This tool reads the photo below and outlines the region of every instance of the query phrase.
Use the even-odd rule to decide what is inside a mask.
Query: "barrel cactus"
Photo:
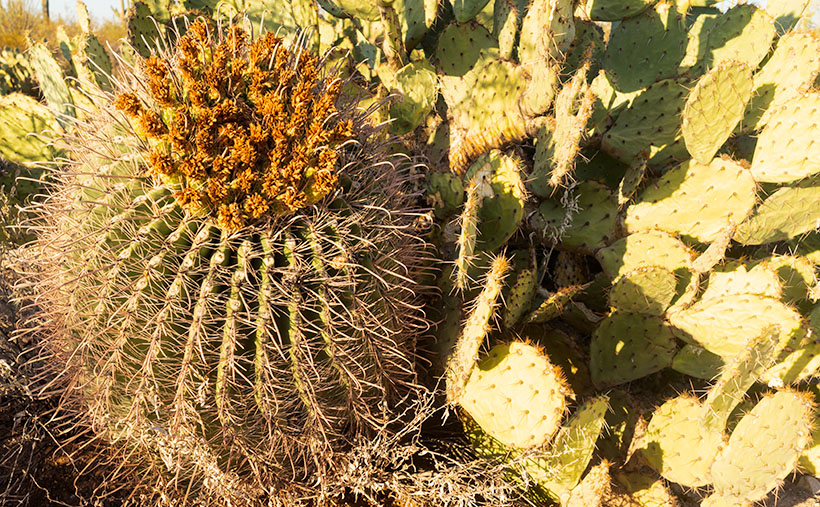
[[[416,341],[429,328],[421,308],[428,250],[418,229],[423,224],[414,159],[393,153],[391,140],[344,89],[349,83],[336,66],[306,50],[298,38],[288,41],[268,33],[253,39],[238,24],[218,26],[198,18],[174,46],[139,60],[116,78],[99,115],[77,126],[68,143],[69,161],[42,210],[40,305],[44,312],[38,331],[45,334],[66,382],[97,433],[165,483],[164,494],[177,489],[191,498],[221,498],[238,505],[271,495],[316,494],[352,442],[389,429],[397,408],[420,393],[415,374]]]

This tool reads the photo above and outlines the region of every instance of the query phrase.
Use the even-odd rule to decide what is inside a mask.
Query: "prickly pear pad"
[[[757,245],[795,238],[803,234],[816,230],[820,221],[820,208],[817,204],[820,200],[820,177],[815,177],[801,181],[797,184],[784,186],[778,189],[757,206],[752,215],[744,222],[739,225],[735,234],[733,240],[746,245]]]
[[[629,232],[655,228],[691,237],[703,243],[714,241],[729,224],[739,224],[749,215],[756,201],[756,184],[748,170],[728,158],[719,158],[706,165],[691,160],[666,173],[656,182],[641,192],[636,202],[627,209],[625,223]]]
[[[722,63],[700,78],[688,98],[683,114],[682,130],[687,149],[694,159],[703,164],[710,163],[714,155],[730,136],[744,115],[746,105],[752,95],[753,80],[751,67],[741,63],[728,61]]]
[[[697,487],[710,484],[713,478],[711,474],[712,465],[723,443],[723,433],[702,425],[700,418],[704,407],[694,398],[689,396],[683,396],[667,401],[653,413],[644,437],[645,444],[641,451],[652,467],[666,479],[688,487]]]
[[[603,388],[625,383],[648,375],[670,366],[677,351],[677,345],[674,334],[660,317],[615,311],[603,319],[593,335],[590,347],[590,370],[593,382],[596,386]]]
[[[461,402],[463,407],[484,431],[508,447],[524,449],[543,445],[551,441],[560,426],[566,407],[566,396],[571,394],[559,370],[549,362],[548,357],[536,347],[520,342],[513,342],[507,345],[499,345],[490,350],[488,356],[480,361],[467,382]]]
[[[727,445],[718,456],[711,470],[715,491],[719,494],[742,498],[748,501],[761,500],[796,468],[799,456],[811,441],[814,411],[814,403],[810,394],[796,391],[784,390],[764,397],[751,411],[742,418],[732,433]]]
[[[820,112],[820,93],[814,92],[798,96],[788,101],[773,112],[769,122],[760,134],[754,155],[751,171],[755,179],[760,182],[788,183],[812,176],[820,171],[820,145],[817,141],[820,137],[820,125],[816,122]]]
[[[656,266],[649,266],[624,274],[614,281],[609,294],[609,305],[621,311],[651,315],[662,315],[669,306],[676,294],[677,278],[674,273],[664,268]]]

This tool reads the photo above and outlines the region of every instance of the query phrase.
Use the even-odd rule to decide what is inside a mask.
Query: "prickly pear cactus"
[[[44,258],[42,291],[50,349],[69,366],[58,374],[71,384],[96,431],[185,495],[245,500],[287,494],[332,474],[343,451],[356,439],[387,429],[397,403],[414,399],[416,340],[428,326],[420,307],[426,247],[417,230],[417,199],[412,159],[390,155],[382,133],[342,90],[345,84],[321,58],[268,32],[253,40],[238,24],[220,27],[199,18],[175,46],[145,58],[124,83],[144,82],[145,88],[116,87],[103,116],[76,126],[76,139],[70,143],[70,162],[40,214],[47,230],[38,243]]]

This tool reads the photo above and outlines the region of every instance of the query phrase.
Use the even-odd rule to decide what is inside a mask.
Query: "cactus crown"
[[[113,105],[127,115],[150,146],[146,159],[149,175],[174,186],[176,200],[189,211],[214,213],[223,229],[232,231],[268,217],[289,214],[332,195],[340,182],[336,167],[341,146],[354,136],[353,118],[341,115],[336,106],[343,81],[320,76],[320,60],[308,51],[289,50],[280,38],[268,33],[253,42],[239,25],[234,25],[213,35],[214,25],[199,17],[180,39],[175,50],[151,56],[142,60],[142,70],[146,78],[147,90],[142,94],[131,91],[118,94]]]

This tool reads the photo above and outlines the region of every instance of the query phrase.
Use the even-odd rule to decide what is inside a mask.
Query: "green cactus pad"
[[[800,454],[810,445],[814,416],[814,405],[810,394],[785,390],[766,396],[747,414],[742,418],[733,431],[726,447],[721,451],[712,467],[711,473],[716,494],[742,498],[751,501],[761,500],[773,489],[777,487],[785,476],[795,470]]]
[[[590,379],[587,354],[582,346],[578,343],[578,338],[569,335],[557,329],[539,325],[530,325],[522,328],[519,334],[522,340],[536,344],[549,352],[550,362],[559,368],[564,373],[566,380],[576,397],[592,394],[594,390]]]
[[[615,481],[625,490],[629,497],[629,503],[624,503],[624,507],[679,507],[678,499],[667,488],[662,479],[658,478],[655,474],[643,472],[619,472],[614,474]],[[622,504],[612,504],[619,506]]]
[[[765,264],[760,263],[749,266],[737,261],[730,261],[711,272],[708,279],[708,284],[701,299],[717,298],[730,295],[745,294],[753,294],[780,299],[782,292],[782,285],[776,272]]]
[[[661,318],[633,313],[615,311],[602,320],[593,334],[590,346],[590,370],[593,382],[599,389],[628,382],[651,374],[670,366],[677,351],[677,346],[674,335]]]
[[[506,59],[511,59],[515,48],[515,41],[518,30],[520,20],[518,3],[513,0],[497,0],[494,2],[493,19],[493,27],[492,34],[498,40],[500,57]]]
[[[605,185],[595,182],[584,181],[568,191],[576,197],[577,212],[567,208],[565,204],[555,198],[544,200],[539,208],[538,214],[530,221],[534,228],[548,236],[560,237],[561,244],[567,246],[591,250],[602,245],[613,232],[615,226],[618,208],[616,198]]]
[[[715,159],[708,165],[689,161],[668,172],[659,180],[642,191],[634,204],[627,209],[625,223],[628,231],[632,232],[640,230],[656,228],[691,237],[701,242],[710,242],[716,239],[727,226],[740,223],[749,215],[756,201],[756,185],[747,169],[727,158]]]
[[[760,182],[787,183],[802,179],[820,172],[820,143],[815,142],[820,136],[820,127],[817,123],[817,112],[820,108],[820,93],[815,92],[795,97],[786,102],[775,111],[759,136],[754,155],[751,171],[755,179]]]
[[[464,23],[473,19],[487,4],[490,0],[449,0],[453,7],[455,18],[459,23]]]
[[[425,62],[413,62],[396,71],[395,82],[396,89],[401,95],[400,99],[390,106],[390,116],[396,120],[391,124],[391,132],[398,134],[403,134],[409,132],[424,122],[427,116],[433,108],[438,94],[438,79],[432,67]]]
[[[669,400],[654,411],[643,438],[644,447],[640,450],[651,466],[666,479],[688,487],[697,487],[710,484],[712,480],[711,467],[723,443],[723,433],[702,425],[701,420],[703,406],[694,398],[687,395]]]
[[[751,4],[741,4],[732,8],[722,15],[717,17],[710,25],[708,39],[705,46],[698,56],[699,63],[696,67],[695,74],[700,74],[726,60],[731,60],[745,63],[752,68],[756,68],[768,53],[776,34],[774,24],[770,16],[764,11]]]
[[[647,266],[620,276],[614,281],[609,293],[609,302],[610,306],[620,311],[650,315],[662,315],[669,306],[676,295],[676,288],[678,281],[675,273],[664,268],[656,266]]]
[[[683,114],[682,130],[687,149],[695,160],[703,164],[708,164],[720,148],[730,136],[744,115],[746,105],[752,95],[753,80],[751,68],[743,63],[724,61],[699,79],[695,87],[689,95]]]
[[[711,380],[717,377],[724,365],[724,361],[717,355],[710,352],[702,347],[692,344],[687,344],[682,347],[673,360],[671,367],[674,370],[689,376],[706,380]]]
[[[84,34],[80,42],[80,49],[83,61],[83,65],[91,72],[97,85],[102,89],[106,91],[110,91],[111,87],[110,77],[112,72],[112,64],[107,52],[94,34],[89,33]]]
[[[777,274],[783,286],[783,300],[788,303],[810,300],[812,292],[818,285],[818,279],[815,267],[807,257],[793,255],[775,255],[762,261],[763,265]]]
[[[788,385],[803,381],[817,376],[818,370],[820,370],[820,344],[813,342],[809,342],[783,356],[782,353],[777,363],[762,374],[760,380],[770,386],[783,385]],[[812,328],[812,337],[817,337],[817,331]]]
[[[465,141],[477,145],[488,143],[497,145],[485,148],[482,152],[490,148],[498,148],[503,141],[492,139],[494,134],[507,126],[512,126],[519,132],[518,136],[523,136],[525,120],[518,106],[519,101],[527,89],[528,81],[523,68],[511,62],[492,58],[481,59],[471,73],[472,79],[466,99],[453,108],[452,113],[455,125],[465,130]],[[447,82],[442,79],[442,87],[447,86]]]
[[[466,181],[478,176],[492,187],[493,195],[484,199],[480,207],[479,219],[477,249],[492,251],[504,244],[517,229],[519,223],[523,216],[524,190],[519,168],[519,161],[515,158],[493,149],[489,154],[482,155],[470,168],[465,176]]]
[[[605,417],[606,426],[607,430],[598,445],[598,453],[607,460],[622,462],[627,456],[641,415],[640,410],[632,396],[625,391],[614,389],[608,392],[610,408]]]
[[[555,293],[543,293],[539,292],[536,298],[531,311],[525,319],[525,323],[542,323],[547,322],[560,316],[567,308],[571,302],[573,297],[583,292],[583,286],[569,286],[558,289]]]
[[[633,99],[630,105],[619,114],[614,124],[603,136],[601,148],[605,152],[627,164],[632,164],[646,153],[653,157],[678,140],[681,119],[680,114],[685,106],[688,90],[682,83],[669,79],[651,85]]]
[[[150,8],[144,3],[140,1],[135,1],[130,8],[126,16],[126,24],[128,32],[128,38],[129,42],[136,52],[144,58],[148,58],[162,39],[162,35],[157,24],[152,18],[153,15]]]
[[[518,48],[518,58],[520,63],[525,66],[531,66],[542,65],[551,59],[556,60],[561,59],[575,38],[575,26],[573,12],[573,2],[569,0],[534,0],[529,5],[521,24],[520,37]]]
[[[49,130],[57,129],[57,125],[48,109],[29,96],[18,93],[13,93],[5,96],[0,96],[0,156],[18,164],[26,164],[53,159],[58,152],[44,139],[37,135]]]
[[[553,444],[548,457],[531,459],[524,462],[524,468],[540,488],[544,489],[557,498],[566,499],[574,487],[578,485],[593,455],[596,443],[602,432],[608,407],[608,396],[598,396],[588,401],[578,408],[566,425],[562,427]]]
[[[671,234],[657,230],[648,230],[634,233],[618,240],[609,246],[596,252],[595,256],[600,263],[605,273],[612,279],[647,266],[659,266],[676,273],[691,269],[694,253],[682,242]]]
[[[558,430],[566,407],[566,396],[570,394],[561,373],[538,348],[519,342],[513,342],[506,345],[499,345],[490,350],[487,357],[480,361],[467,382],[460,402],[463,407],[485,432],[508,447],[524,449],[539,446],[549,442]]]
[[[472,77],[467,75],[476,65],[483,53],[490,57],[496,52],[498,44],[487,29],[476,22],[472,21],[464,24],[450,23],[440,34],[435,54],[438,67],[441,71],[440,77],[442,93],[449,107],[455,107],[470,95],[472,84]]]
[[[773,113],[777,112],[784,103],[809,89],[820,70],[820,37],[811,33],[791,32],[780,38],[772,55],[754,77],[755,93],[747,109],[747,115],[743,122],[746,129],[760,130],[766,124]]]
[[[437,13],[439,6],[439,0],[395,0],[394,7],[398,15],[402,28],[401,32],[404,34],[404,43],[408,52],[414,49],[422,40],[437,19]]]
[[[703,423],[717,431],[723,431],[730,416],[739,403],[743,400],[747,391],[758,379],[776,360],[779,337],[779,328],[771,326],[763,330],[760,335],[751,339],[742,352],[730,360],[723,368],[717,380],[709,390],[704,406]]]
[[[668,315],[668,321],[677,337],[689,343],[696,343],[725,359],[737,356],[745,349],[749,340],[762,334],[765,329],[772,325],[779,326],[779,350],[788,345],[798,345],[805,335],[800,314],[796,311],[775,298],[751,294],[737,294],[705,299],[701,299],[689,308]]]
[[[660,2],[651,9],[646,10],[641,14],[625,19],[613,28],[603,59],[603,67],[616,89],[622,92],[632,92],[649,86],[661,80],[675,76],[678,72],[679,65],[685,54],[687,41],[687,35],[684,18],[672,3]]]
[[[707,49],[708,37],[709,33],[714,25],[716,20],[720,13],[717,13],[702,13],[697,15],[689,28],[686,52],[680,66],[681,70],[696,75],[702,73],[702,69],[692,69],[699,65]]]
[[[450,173],[432,172],[427,173],[427,195],[437,219],[443,219],[455,214],[464,202],[465,194],[464,187],[459,177]]]
[[[820,178],[811,178],[789,186],[783,186],[767,197],[747,220],[739,225],[735,234],[733,240],[746,245],[756,245],[791,239],[815,230],[820,219],[820,206],[816,206],[820,199]]]
[[[656,0],[630,0],[626,1],[618,0],[587,0],[581,3],[581,7],[586,15],[594,21],[618,21],[622,19],[640,14],[653,4]]]
[[[537,279],[537,274],[534,264],[525,267],[517,272],[514,283],[504,298],[505,302],[504,311],[502,319],[502,325],[506,330],[516,325],[530,308],[534,296],[536,291]]]
[[[576,35],[565,56],[564,61],[564,68],[563,72],[567,75],[571,75],[585,63],[585,56],[589,51],[589,57],[591,65],[590,70],[587,72],[593,76],[598,75],[599,67],[599,63],[602,59],[603,54],[605,47],[602,28],[590,21],[580,20],[575,20]]]
[[[53,57],[49,49],[43,43],[34,43],[29,50],[29,58],[37,79],[38,85],[49,107],[55,114],[57,121],[63,129],[70,129],[71,120],[76,117],[73,99],[60,67]]]

